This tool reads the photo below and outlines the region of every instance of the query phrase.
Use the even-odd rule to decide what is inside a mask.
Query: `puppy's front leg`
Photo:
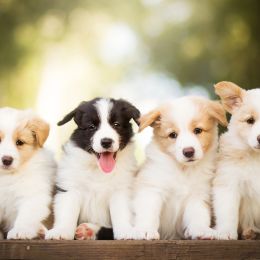
[[[213,206],[215,214],[216,220],[216,229],[218,232],[218,239],[222,239],[226,240],[231,239],[238,239],[238,232],[237,232],[239,221],[239,211],[240,199],[240,195],[238,191],[235,187],[216,186],[213,191]]]
[[[51,239],[58,240],[62,239],[67,240],[73,240],[75,232],[80,211],[80,206],[81,202],[80,197],[78,193],[74,192],[66,191],[68,192],[61,192],[56,195],[54,205],[54,211],[55,221],[53,229],[49,230],[45,235],[45,239]]]
[[[214,239],[216,231],[210,228],[211,217],[210,214],[210,209],[206,202],[204,202],[202,198],[191,198],[187,203],[185,208],[184,211],[183,218],[183,222],[184,238],[189,239]]]
[[[17,216],[12,229],[7,233],[7,239],[31,239],[35,238],[39,236],[39,232],[41,232],[42,224],[41,222],[47,218],[50,212],[49,207],[51,200],[49,196],[39,196],[37,197],[24,199],[19,206]]]
[[[118,240],[126,239],[130,239],[132,238],[133,228],[131,224],[131,218],[132,216],[130,208],[130,199],[129,192],[125,191],[116,191],[112,196],[110,200],[110,210],[112,225],[113,226],[114,238]]]
[[[134,239],[143,240],[143,239],[150,240],[156,239],[156,240],[160,238],[158,231],[160,224],[160,217],[162,205],[162,201],[161,195],[157,192],[149,189],[141,188],[136,194],[134,201],[134,211],[136,215],[135,220],[135,232]]]

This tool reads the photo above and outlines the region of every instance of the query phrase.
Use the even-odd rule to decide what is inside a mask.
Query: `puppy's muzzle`
[[[111,147],[113,143],[113,140],[110,138],[102,138],[101,141],[101,146],[106,149],[112,148]]]
[[[3,156],[2,158],[2,162],[5,167],[7,167],[11,166],[11,165],[13,162],[13,157],[9,156]]]
[[[195,149],[192,147],[188,147],[183,149],[183,154],[186,158],[190,159],[194,157],[195,153]]]

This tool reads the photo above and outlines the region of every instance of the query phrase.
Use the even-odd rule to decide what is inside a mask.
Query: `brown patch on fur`
[[[160,146],[163,152],[168,153],[168,151],[167,149],[169,145],[176,141],[176,139],[169,138],[169,134],[173,132],[177,133],[178,135],[179,130],[175,123],[171,120],[173,119],[168,118],[167,110],[165,109],[166,110],[162,112],[161,117],[160,123],[160,127],[154,128],[154,139]]]
[[[227,111],[232,114],[233,110],[241,105],[243,101],[243,97],[246,91],[235,84],[231,82],[223,81],[218,83],[214,86],[215,88],[215,92],[221,99],[223,105],[226,110]]]
[[[149,126],[154,126],[158,124],[159,124],[160,114],[161,114],[160,109],[156,109],[142,116],[141,117],[139,120],[140,123],[139,128],[139,132],[140,132],[144,129]]]
[[[210,101],[209,99],[208,103],[209,102],[207,106],[207,110],[211,117],[215,118],[218,122],[218,123],[225,127],[229,124],[228,123],[226,116],[226,113],[223,106],[217,101]]]
[[[23,142],[24,144],[19,146],[18,144],[17,146],[20,156],[21,164],[25,163],[28,160],[32,157],[37,148],[36,144],[35,143],[35,139],[32,132],[27,128],[22,127],[18,127],[14,133],[13,136],[13,140],[15,144],[18,140],[19,140]]]
[[[36,138],[37,144],[40,147],[42,147],[48,137],[50,128],[48,123],[47,123],[43,120],[37,117],[33,118],[34,119],[29,120],[26,126],[27,128],[31,130],[35,137]]]
[[[20,125],[15,131],[13,135],[13,140],[15,144],[18,140],[23,141],[23,145],[17,145],[17,148],[19,152],[21,160],[21,164],[22,164],[29,160],[33,155],[36,150],[40,147],[42,147],[43,144],[47,138],[49,133],[49,125],[42,120],[37,118],[32,118],[34,119],[31,119],[25,124]]]
[[[198,113],[196,118],[191,122],[190,127],[189,127],[191,132],[194,132],[195,128],[199,128],[203,131],[199,134],[197,136],[201,144],[202,148],[204,152],[208,151],[212,144],[216,135],[216,124],[219,123],[225,126],[228,124],[225,111],[221,104],[215,101],[204,99],[194,97],[193,100],[196,104],[199,109],[198,108]]]

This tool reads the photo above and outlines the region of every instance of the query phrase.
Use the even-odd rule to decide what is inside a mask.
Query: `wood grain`
[[[120,259],[139,260],[143,259],[150,260],[179,259],[197,259],[201,260],[212,259],[260,259],[260,241],[185,241],[181,240],[171,241],[88,241],[48,241],[34,240],[32,241],[0,241],[0,259],[42,259],[46,260],[57,259],[88,259],[92,260]]]

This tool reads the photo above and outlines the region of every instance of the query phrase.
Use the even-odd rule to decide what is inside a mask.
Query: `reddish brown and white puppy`
[[[18,110],[10,108],[2,108],[0,111],[0,222],[2,229],[2,235],[7,232],[7,239],[29,239],[36,238],[40,232],[44,232],[44,227],[42,223],[48,216],[50,212],[50,206],[52,198],[52,192],[54,183],[55,163],[51,154],[42,147],[49,134],[49,125],[41,119],[28,110]]]
[[[46,239],[75,239],[91,239],[100,238],[98,229],[101,226],[109,228],[113,226],[114,239],[128,239],[132,232],[132,214],[130,206],[130,197],[134,176],[136,172],[136,164],[134,155],[133,132],[131,118],[137,122],[140,114],[139,110],[127,101],[102,98],[97,98],[87,102],[83,102],[60,122],[59,125],[63,125],[72,119],[76,122],[77,126],[70,139],[64,148],[64,154],[59,166],[57,177],[57,184],[60,190],[55,197],[55,203],[54,207],[55,217],[55,223],[53,229],[47,232]]]
[[[256,234],[260,232],[260,136],[260,89],[245,90],[231,82],[221,82],[215,85],[215,91],[220,97],[225,108],[232,116],[228,127],[228,131],[220,137],[220,152],[218,163],[216,177],[214,181],[213,194],[214,209],[216,218],[216,227],[219,239],[237,239],[239,232],[245,240],[255,238]]]
[[[211,219],[210,206],[211,181],[215,167],[216,156],[216,152],[218,144],[218,131],[217,124],[227,125],[224,109],[219,103],[200,97],[183,97],[163,105],[151,112],[141,118],[140,131],[149,126],[154,127],[154,135],[150,145],[148,145],[146,154],[147,158],[145,163],[138,174],[136,181],[136,188],[134,202],[134,210],[136,215],[135,224],[135,234],[134,239],[186,239],[190,238],[195,239],[210,239],[214,237],[214,230],[210,228]]]

